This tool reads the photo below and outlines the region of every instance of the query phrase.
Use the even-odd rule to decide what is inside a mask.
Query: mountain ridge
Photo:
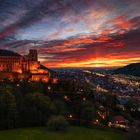
[[[138,63],[133,63],[128,65],[121,68],[119,68],[113,71],[117,74],[125,74],[135,76],[139,76],[140,78],[140,62]]]

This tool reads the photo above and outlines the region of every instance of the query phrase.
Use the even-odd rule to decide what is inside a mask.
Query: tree
[[[66,109],[66,105],[64,101],[58,100],[54,100],[53,102],[56,108],[56,114],[59,115],[66,115],[67,110]]]
[[[68,123],[64,117],[60,115],[58,116],[52,116],[49,120],[47,124],[47,127],[51,130],[59,131],[63,131],[67,129],[68,125]]]
[[[86,101],[82,103],[81,113],[81,117],[84,121],[85,120],[87,127],[90,123],[90,121],[91,121],[95,118],[96,114],[95,108],[92,102],[88,101]]]
[[[23,91],[31,93],[37,92],[44,93],[45,92],[45,88],[43,84],[44,83],[38,82],[32,82],[28,83],[24,81],[23,81],[21,85],[21,87],[23,90]]]
[[[4,128],[11,128],[15,127],[15,124],[17,116],[18,116],[17,105],[15,96],[12,94],[10,90],[3,87],[4,88],[0,90],[0,117],[1,115],[0,120],[1,123],[4,122],[2,126]]]
[[[48,97],[44,94],[37,92],[39,93],[31,93],[26,95],[26,98],[30,106],[34,106],[35,107],[43,113],[44,117],[44,121],[52,115],[54,115],[56,111],[56,107],[49,97]]]

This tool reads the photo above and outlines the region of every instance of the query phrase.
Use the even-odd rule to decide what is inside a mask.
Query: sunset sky
[[[0,49],[7,49],[18,52],[22,54],[26,54],[30,48],[37,49],[39,53],[39,60],[48,67],[107,67],[122,66],[126,65],[130,63],[140,62],[140,0],[0,0]]]

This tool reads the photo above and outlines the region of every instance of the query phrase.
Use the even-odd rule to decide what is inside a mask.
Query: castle
[[[32,50],[34,49],[30,50],[29,51],[28,55],[25,55],[23,56],[19,54],[12,51],[6,50],[0,50],[0,80],[8,79],[10,80],[14,80],[18,79],[19,80],[28,79],[30,81],[37,81],[48,82],[50,80],[54,80],[52,81],[56,82],[56,79],[52,79],[50,71],[44,66],[40,64],[40,62],[38,60],[38,55],[37,50]]]

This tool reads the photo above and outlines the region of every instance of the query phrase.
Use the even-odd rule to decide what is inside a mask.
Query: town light
[[[69,117],[70,118],[74,117],[70,114]]]
[[[83,98],[83,101],[86,101],[86,98]]]
[[[17,84],[17,88],[18,87],[21,85]]]
[[[48,90],[51,90],[51,86],[48,86]]]
[[[99,121],[97,118],[96,120],[97,124]]]
[[[67,102],[69,99],[67,95],[65,95],[64,98]]]
[[[110,122],[109,121],[108,126],[111,127],[112,123]]]

